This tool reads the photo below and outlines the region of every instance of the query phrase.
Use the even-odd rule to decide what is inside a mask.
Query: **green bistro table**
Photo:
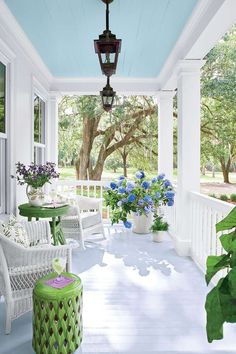
[[[51,218],[50,224],[54,245],[62,244],[66,243],[63,232],[61,226],[61,216],[65,214],[66,214],[69,209],[69,205],[65,205],[58,207],[54,208],[42,207],[38,207],[32,206],[28,203],[26,203],[18,206],[19,212],[20,215],[28,218],[28,221],[31,221],[34,216],[38,221],[40,217],[41,218]]]
[[[57,273],[51,273],[36,282],[33,292],[33,339],[32,344],[36,354],[70,354],[74,353],[81,343],[83,334],[82,317],[82,311],[83,289],[81,279],[76,275],[69,273],[63,273],[61,274],[76,281],[60,289],[54,288],[46,284],[45,282],[57,276]]]

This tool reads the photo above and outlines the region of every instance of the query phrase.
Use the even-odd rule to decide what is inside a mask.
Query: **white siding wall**
[[[8,175],[15,173],[15,162],[20,161],[26,164],[30,163],[32,160],[33,144],[33,120],[32,97],[36,81],[38,84],[44,91],[43,95],[48,94],[49,87],[49,83],[47,79],[37,66],[26,54],[9,30],[2,21],[1,16],[0,17],[0,53],[6,57],[9,61],[10,79],[10,86],[9,121],[9,135],[10,139],[9,144],[9,170]],[[8,196],[11,200],[8,212],[14,212],[15,206],[26,201],[25,187],[15,186],[15,183],[8,178],[7,182],[11,187],[11,191]]]

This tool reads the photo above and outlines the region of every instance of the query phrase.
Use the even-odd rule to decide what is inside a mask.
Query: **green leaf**
[[[234,243],[232,244],[233,241],[236,240],[236,232],[234,231],[228,234],[225,234],[221,236],[220,237],[220,241],[222,245],[223,248],[228,252],[232,250],[232,247],[236,247],[236,244]]]
[[[229,266],[230,262],[230,256],[228,253],[227,255],[215,256],[208,256],[207,261],[207,265],[206,263],[207,269],[205,278],[207,284],[207,286],[213,277],[218,271],[223,269]]]
[[[230,294],[233,298],[236,298],[236,268],[233,269],[229,272],[227,276],[228,278],[228,282]]]
[[[221,303],[220,298],[220,291],[219,289],[222,282],[222,278],[218,283],[216,287],[211,290],[208,294],[206,300],[205,307],[207,314],[207,324],[206,326],[208,342],[210,342],[210,344],[213,340],[222,339],[223,337],[223,329],[224,317],[222,311]]]
[[[234,207],[234,209],[222,220],[216,224],[216,232],[227,230],[229,230],[235,227],[236,227],[236,207]]]
[[[234,244],[234,251],[231,252],[230,267],[232,268],[236,266],[236,254],[235,245],[235,241],[231,244]]]

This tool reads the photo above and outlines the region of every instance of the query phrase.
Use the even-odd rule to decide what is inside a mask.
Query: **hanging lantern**
[[[110,85],[110,80],[108,75],[107,79],[107,83],[106,85],[100,93],[102,100],[103,107],[105,111],[109,112],[112,108],[114,100],[116,93]]]
[[[109,4],[114,0],[102,0],[106,5],[106,28],[100,36],[99,34],[99,39],[94,41],[95,52],[98,54],[100,64],[103,75],[110,76],[116,72],[117,65],[118,61],[118,56],[120,52],[121,48],[121,39],[116,39],[116,35],[111,32],[109,28]]]

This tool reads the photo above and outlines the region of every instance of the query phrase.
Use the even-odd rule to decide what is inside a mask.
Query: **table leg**
[[[58,235],[58,239],[61,245],[65,245],[66,243],[64,235],[62,230],[59,224]]]
[[[51,227],[51,231],[53,239],[53,242],[55,246],[59,243],[58,242],[56,235],[57,230],[56,229],[56,217],[52,217],[52,221],[50,223]]]

